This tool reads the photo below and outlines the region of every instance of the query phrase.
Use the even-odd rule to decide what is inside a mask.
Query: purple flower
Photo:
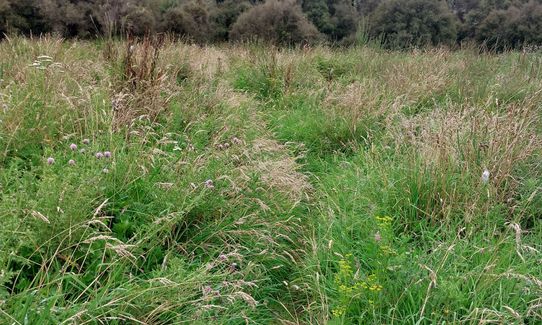
[[[77,145],[73,143],[71,144],[70,145],[70,149],[73,151],[77,150]]]
[[[105,150],[104,155],[106,158],[110,158],[111,156],[111,152],[110,151],[106,151]]]
[[[241,144],[242,142],[239,138],[235,137],[233,137],[232,140],[233,143],[236,144]]]
[[[83,141],[83,144],[88,145],[90,142],[90,140],[86,138],[87,139],[83,139],[82,143]]]
[[[74,161],[76,160],[70,159],[68,162],[69,165],[75,165],[76,162]]]
[[[47,159],[47,164],[51,165],[55,163],[55,162],[54,158],[50,157]]]
[[[209,189],[213,189],[215,187],[213,181],[209,179],[210,180],[205,181],[205,186]]]
[[[97,152],[95,156],[96,156],[97,160],[98,159],[104,158],[102,157],[104,156],[102,152]]]
[[[380,242],[382,239],[380,232],[377,232],[374,236],[374,238],[376,242]]]

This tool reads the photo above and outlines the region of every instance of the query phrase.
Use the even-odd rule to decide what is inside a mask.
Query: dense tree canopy
[[[542,0],[302,0],[0,0],[0,35],[13,33],[32,34],[54,33],[66,37],[92,38],[105,36],[110,37],[130,33],[136,35],[158,32],[168,32],[199,43],[258,38],[281,43],[291,43],[314,40],[348,44],[356,33],[366,33],[376,39],[383,40],[388,47],[451,45],[467,42],[475,42],[491,49],[517,48],[541,45]],[[277,8],[291,8],[290,12],[281,11]],[[281,32],[281,37],[271,34]],[[362,24],[364,30],[358,30]],[[316,29],[318,35],[313,35]]]
[[[318,32],[314,25],[307,20],[300,8],[294,1],[286,1],[271,0],[254,7],[241,14],[232,28],[231,37],[236,40],[242,40],[261,39],[276,44],[290,44],[313,41],[318,37]]]
[[[374,27],[372,31],[374,36],[382,35],[384,39],[385,44],[392,47],[410,45],[416,45],[423,46],[427,45],[450,44],[456,39],[456,29],[454,17],[444,2],[438,1],[416,0],[386,0],[378,6],[373,15],[373,19],[372,23]]]

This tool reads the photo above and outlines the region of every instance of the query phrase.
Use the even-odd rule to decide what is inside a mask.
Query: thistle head
[[[52,165],[56,162],[55,161],[53,157],[49,157],[48,159],[47,157],[47,164]]]
[[[103,158],[104,156],[102,152],[97,152],[95,155],[96,158],[99,159]]]
[[[71,144],[70,145],[70,149],[73,151],[77,150],[77,145],[73,143]]]
[[[82,143],[86,145],[88,145],[90,143],[90,139],[86,138],[84,139],[83,139]]]
[[[110,151],[105,151],[104,153],[104,157],[108,158],[112,158],[110,157],[112,156]]]
[[[76,162],[74,161],[76,160],[71,159],[68,161],[68,164],[73,166],[73,164],[74,166]]]

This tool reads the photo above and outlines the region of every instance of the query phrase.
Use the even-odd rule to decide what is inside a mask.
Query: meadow
[[[90,42],[49,38],[33,39],[13,37],[0,42],[0,324],[542,324],[542,52],[480,53],[476,48],[390,51],[369,45],[347,48],[311,47],[284,49],[254,44],[204,47],[159,39]]]

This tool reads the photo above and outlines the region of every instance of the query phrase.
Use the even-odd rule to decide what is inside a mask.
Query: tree
[[[388,47],[400,47],[437,45],[442,44],[453,44],[456,39],[456,19],[443,1],[423,0],[384,0],[377,8],[372,16],[371,23],[372,29],[370,31],[373,37],[383,36],[384,45]]]
[[[155,32],[155,27],[156,23],[155,18],[153,14],[148,8],[141,6],[131,6],[123,19],[123,30],[133,35],[142,36],[146,34]]]
[[[3,2],[3,6],[5,11],[5,16],[0,18],[0,26],[4,20],[4,28],[8,31],[20,32],[26,35],[32,34],[41,34],[49,31],[49,27],[47,25],[39,6],[40,0],[8,0]]]
[[[518,48],[527,45],[542,45],[542,35],[540,32],[542,29],[542,3],[532,0],[526,3],[520,3],[510,6],[506,9],[491,10],[488,14],[479,24],[475,25],[474,32],[474,36],[475,40],[494,50],[501,50],[509,48]]]
[[[163,17],[163,29],[186,37],[199,43],[203,43],[210,40],[210,25],[208,7],[200,0],[192,1],[180,6],[173,7],[166,11]]]
[[[303,10],[309,19],[318,29],[322,33],[326,35],[333,41],[338,41],[356,32],[357,22],[358,18],[356,14],[356,9],[352,1],[348,0],[304,0],[302,3]]]
[[[229,38],[229,33],[233,25],[241,14],[253,6],[253,2],[249,0],[241,1],[243,0],[227,0],[218,2],[211,10],[210,17],[214,36],[214,40],[221,41],[227,41]]]
[[[319,36],[318,30],[303,14],[300,7],[293,1],[289,0],[282,1],[278,0],[270,0],[262,4],[254,7],[240,15],[233,27],[230,35],[233,40],[245,40],[258,39],[277,44],[287,45],[304,42],[309,42],[317,40]]]

